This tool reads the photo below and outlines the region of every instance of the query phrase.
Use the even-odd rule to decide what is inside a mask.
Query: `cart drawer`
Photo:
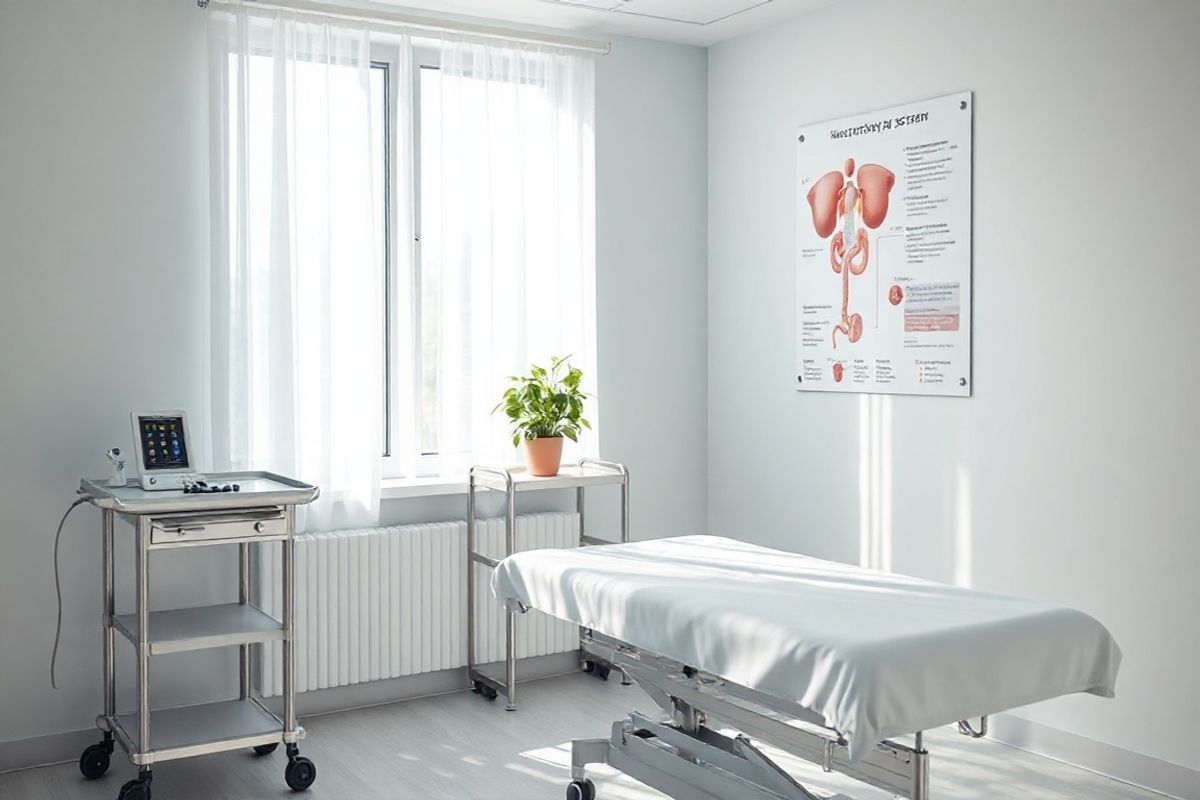
[[[281,512],[273,511],[266,513],[217,514],[163,518],[154,520],[151,526],[151,544],[163,544],[233,539],[245,539],[278,537],[287,535],[287,520]]]

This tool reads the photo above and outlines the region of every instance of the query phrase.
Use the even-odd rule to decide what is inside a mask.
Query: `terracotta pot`
[[[525,440],[526,458],[529,473],[534,476],[545,477],[551,477],[558,474],[561,462],[563,447],[563,436]]]

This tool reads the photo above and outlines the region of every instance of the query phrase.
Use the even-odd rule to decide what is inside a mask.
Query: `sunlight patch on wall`
[[[893,538],[892,521],[893,455],[892,400],[891,396],[861,395],[859,410],[859,564],[864,567],[886,570],[892,569],[892,552]]]
[[[954,553],[953,569],[954,573],[954,585],[970,588],[972,581],[973,556],[972,551],[972,514],[970,477],[965,467],[961,464],[956,468],[955,487]]]

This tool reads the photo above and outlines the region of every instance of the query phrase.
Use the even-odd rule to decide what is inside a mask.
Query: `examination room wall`
[[[194,437],[206,450],[204,362],[208,195],[206,16],[192,0],[56,0],[42,3],[0,0],[0,375],[0,547],[0,756],[13,741],[89,728],[101,705],[99,517],[93,509],[78,509],[63,535],[64,642],[59,659],[59,692],[51,692],[46,675],[55,618],[51,562],[54,526],[73,497],[81,473],[104,474],[107,447],[128,446],[130,410],[178,406],[193,410]],[[705,521],[705,415],[706,55],[697,49],[619,38],[612,56],[599,60],[597,83],[599,389],[603,455],[630,462],[634,536],[647,537],[676,527],[702,531]],[[155,556],[152,585],[156,608],[211,602],[235,597],[233,559],[197,552]],[[155,660],[152,697],[157,704],[199,701],[234,689],[236,668],[229,653],[176,655]],[[389,522],[463,518],[465,500],[455,496],[386,502],[383,517]],[[127,531],[118,538],[118,609],[132,608],[132,552]],[[645,383],[652,376],[694,400],[684,407],[647,406]],[[132,650],[118,642],[121,705],[132,698]],[[599,495],[588,509],[611,531],[617,517]],[[49,742],[22,751],[69,757]],[[548,506],[570,506],[571,497],[544,500]],[[654,237],[660,226],[679,235]]]
[[[1199,317],[1194,309],[1200,286],[1194,230],[1200,159],[1197,154],[1200,6],[1192,2],[1091,0],[849,1],[710,49],[709,530],[830,559],[858,562],[861,543],[887,554],[898,571],[1082,608],[1108,625],[1126,652],[1115,701],[1075,696],[1019,711],[1029,721],[1187,767],[1200,768],[1194,728],[1200,693],[1197,682],[1200,537],[1195,515]],[[974,90],[974,389],[970,399],[795,392],[794,280],[797,209],[794,130],[801,125],[967,89]]]

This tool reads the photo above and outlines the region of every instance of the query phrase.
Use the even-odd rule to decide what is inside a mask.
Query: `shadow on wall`
[[[894,568],[894,551],[897,546],[896,521],[898,517],[894,504],[895,469],[894,400],[893,396],[863,394],[859,399],[859,566],[889,571]],[[954,469],[950,516],[952,559],[950,573],[936,576],[963,587],[970,587],[972,582],[972,513],[970,476],[966,465],[959,463]],[[926,503],[920,498],[907,498],[908,502],[903,508],[915,522],[910,531],[901,526],[901,533],[909,547],[939,547],[944,540],[937,529],[946,524],[931,503]]]

